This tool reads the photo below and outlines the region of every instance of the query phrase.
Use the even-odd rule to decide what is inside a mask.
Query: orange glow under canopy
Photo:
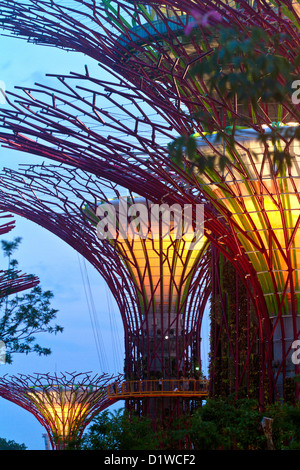
[[[144,199],[137,197],[134,201],[134,209],[145,209],[142,215],[131,211],[133,205],[131,201],[127,200],[129,217],[125,214],[127,220],[126,233],[118,228],[121,218],[119,200],[112,200],[117,214],[117,224],[116,237],[109,242],[114,244],[134,281],[139,295],[142,308],[149,309],[151,304],[154,309],[160,305],[171,306],[173,311],[179,309],[185,298],[186,292],[197,264],[207,246],[207,241],[203,235],[203,220],[201,219],[201,230],[196,239],[194,230],[184,216],[184,212],[179,210],[178,214],[183,220],[182,225],[177,224],[177,215],[170,214],[165,218],[150,210],[154,207]],[[163,207],[167,211],[173,207]]]
[[[60,386],[55,387],[51,385],[43,388],[32,388],[27,392],[31,402],[36,406],[44,417],[50,428],[57,445],[62,445],[75,439],[81,427],[94,404],[97,396],[101,397],[103,393],[103,389],[93,389],[93,387],[88,387],[68,388]]]

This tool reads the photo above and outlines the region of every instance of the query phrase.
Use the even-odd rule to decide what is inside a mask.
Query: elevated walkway
[[[198,380],[192,379],[185,379],[175,380],[163,379],[161,380],[148,380],[126,381],[120,384],[110,384],[108,387],[108,399],[115,399],[141,398],[145,397],[175,397],[196,398],[208,396],[209,381],[205,379]]]

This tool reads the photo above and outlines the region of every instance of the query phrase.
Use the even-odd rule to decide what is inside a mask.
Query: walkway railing
[[[140,397],[170,396],[193,397],[203,397],[208,395],[208,391],[209,381],[205,379],[198,380],[194,379],[183,379],[173,380],[164,379],[160,380],[146,380],[126,381],[120,384],[110,384],[108,387],[108,398],[121,398]]]

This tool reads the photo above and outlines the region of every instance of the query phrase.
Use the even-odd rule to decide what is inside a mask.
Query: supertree
[[[19,374],[15,376],[5,376],[0,378],[0,396],[18,405],[33,414],[46,430],[53,450],[69,449],[76,446],[84,430],[96,414],[104,410],[113,403],[114,399],[109,399],[107,395],[107,386],[113,379],[116,383],[116,378],[104,374],[95,376],[90,373],[79,373],[46,374],[37,374],[31,375]]]
[[[113,73],[113,84],[90,76],[88,69],[82,74],[58,77],[59,87],[37,86],[24,90],[24,95],[11,94],[15,99],[8,110],[2,111],[2,123],[9,130],[0,137],[9,147],[57,160],[110,179],[153,201],[205,203],[205,235],[232,264],[243,281],[255,310],[258,324],[258,345],[261,358],[259,394],[263,402],[264,380],[268,373],[271,394],[277,392],[274,383],[285,380],[293,371],[287,371],[292,342],[284,330],[290,328],[293,340],[298,337],[297,294],[296,236],[298,223],[288,210],[290,206],[297,212],[296,164],[288,168],[283,178],[274,166],[273,157],[283,147],[282,154],[288,155],[293,143],[292,160],[297,151],[294,134],[289,137],[272,125],[272,121],[297,122],[297,108],[288,96],[279,106],[273,96],[255,106],[252,102],[246,106],[228,91],[216,88],[211,93],[205,76],[191,74],[190,70],[196,62],[206,63],[223,45],[218,31],[205,29],[207,25],[215,25],[222,17],[222,24],[233,26],[248,39],[250,27],[263,29],[268,52],[275,50],[290,63],[294,63],[299,42],[297,13],[291,2],[283,1],[274,5],[261,1],[252,5],[244,1],[233,7],[225,2],[168,2],[166,7],[149,2],[141,4],[125,2],[101,3],[74,0],[74,8],[59,2],[29,1],[20,5],[13,1],[1,2],[3,28],[37,43],[55,46],[86,53],[101,63],[102,68]],[[219,167],[206,166],[202,172],[193,171],[195,163],[186,158],[183,165],[169,159],[165,143],[178,134],[184,136],[188,145],[190,135],[197,133],[195,154],[208,162],[211,155],[220,161]],[[192,21],[191,11],[196,9],[199,18],[201,36],[185,36],[185,28]],[[117,118],[98,103],[100,97],[115,105],[121,112]],[[240,123],[247,129],[234,134],[223,131],[230,124],[234,131]],[[282,220],[272,223],[270,215],[279,210]],[[271,361],[273,357],[278,366],[273,384]],[[277,354],[273,339],[278,333],[281,351]],[[221,135],[221,144],[210,134],[214,131]],[[275,46],[273,39],[277,34],[285,34]],[[258,165],[253,158],[253,150],[260,154]],[[283,241],[276,236],[277,230],[284,234]],[[292,223],[287,225],[287,213]],[[268,146],[275,141],[275,149]],[[132,107],[124,108],[129,101]],[[266,138],[260,143],[260,135]],[[279,83],[285,78],[278,76]]]
[[[29,166],[23,171],[6,170],[1,173],[0,205],[39,224],[58,236],[82,254],[97,270],[105,280],[115,299],[123,321],[125,350],[124,376],[125,380],[121,389],[112,395],[117,399],[125,399],[128,409],[152,416],[154,424],[161,420],[167,424],[184,409],[186,413],[208,394],[208,383],[202,379],[201,340],[201,329],[204,312],[211,292],[210,252],[208,240],[202,239],[190,250],[194,232],[189,232],[186,239],[173,237],[172,233],[168,236],[125,238],[98,238],[96,228],[99,222],[98,208],[116,207],[121,198],[123,189],[110,182],[78,169],[70,170],[66,165]],[[146,201],[129,193],[124,199],[131,209],[142,204],[146,209]],[[133,214],[127,215],[129,224],[138,220]],[[163,235],[160,224],[151,228]],[[116,214],[119,228],[120,215],[117,208]]]

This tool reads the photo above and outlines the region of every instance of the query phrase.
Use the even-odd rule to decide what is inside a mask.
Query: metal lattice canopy
[[[73,7],[59,2],[30,2],[19,5],[14,1],[3,4],[3,27],[20,36],[28,37],[40,44],[53,44],[87,54],[96,59],[111,72],[124,77],[118,85],[107,83],[90,76],[87,69],[85,75],[74,74],[70,77],[57,77],[63,89],[40,87],[25,90],[24,97],[16,96],[16,102],[3,118],[4,125],[13,130],[14,136],[2,136],[9,146],[34,153],[67,162],[90,170],[92,164],[94,173],[104,175],[146,197],[164,197],[199,200],[204,189],[195,178],[167,160],[166,143],[177,133],[202,132],[201,125],[191,117],[196,109],[209,108],[215,127],[219,129],[223,127],[222,112],[228,110],[237,115],[231,104],[219,96],[210,97],[204,81],[192,79],[188,73],[194,61],[205,57],[211,49],[208,38],[199,43],[192,37],[184,39],[184,27],[190,21],[189,10],[196,5],[185,3],[180,11],[169,4],[167,9],[153,5],[152,9],[126,2],[102,3],[75,1]],[[251,15],[251,24],[265,28],[269,36],[279,30],[287,30],[295,42],[294,23],[277,16],[271,6],[263,4],[253,8],[245,2],[238,16],[231,4],[204,2],[198,8],[203,12],[214,6],[222,14],[224,21],[230,20],[245,29]],[[116,117],[102,106],[103,99],[116,106],[122,112]],[[283,53],[293,58],[295,45],[286,40],[281,47]],[[242,266],[244,276],[251,276],[251,267]],[[75,79],[81,82],[77,87],[69,83]],[[242,255],[240,246],[235,246],[236,253]],[[283,107],[290,112],[289,103],[285,103]],[[213,227],[216,234],[222,228]],[[148,107],[153,113],[149,119]],[[229,224],[235,224],[235,220],[230,219]],[[101,98],[101,107],[97,104]],[[231,216],[227,210],[225,216]],[[209,217],[207,224],[210,231]]]
[[[68,77],[59,77],[58,81],[64,88],[54,91],[42,86],[26,91],[24,97],[19,96],[11,105],[15,110],[4,111],[3,122],[4,127],[11,129],[13,133],[1,133],[0,140],[10,147],[68,164],[70,167],[81,168],[93,175],[110,180],[154,202],[205,204],[205,234],[208,239],[217,245],[236,266],[242,277],[254,270],[247,258],[242,256],[241,246],[233,235],[230,225],[235,222],[227,222],[202,195],[202,189],[195,174],[186,171],[170,161],[166,148],[166,137],[170,140],[174,135],[172,128],[164,123],[162,112],[154,110],[154,115],[150,118],[141,111],[140,103],[145,99],[148,107],[152,99],[135,87],[128,89],[128,84],[122,80],[117,84],[111,85],[85,75],[78,74]],[[254,303],[265,302],[260,295],[261,287],[254,279],[252,296]],[[265,315],[264,303],[256,308],[260,315]],[[114,105],[114,112],[107,110],[105,104]],[[97,108],[95,101],[97,97],[101,100],[101,107]],[[79,109],[83,110],[80,117],[76,115]]]
[[[28,0],[20,4],[14,1],[0,1],[3,28],[10,33],[26,38],[33,42],[85,53],[100,63],[102,68],[111,73],[112,80],[104,81],[90,75],[87,67],[83,75],[77,72],[68,76],[55,76],[53,87],[38,85],[7,95],[9,106],[1,111],[2,132],[0,138],[5,146],[58,161],[110,180],[154,202],[205,203],[205,235],[232,263],[243,280],[255,307],[259,325],[261,342],[267,340],[265,362],[269,360],[272,337],[280,323],[282,342],[282,360],[287,357],[283,316],[291,317],[293,339],[298,337],[297,312],[298,293],[297,232],[298,227],[297,148],[292,137],[283,136],[281,129],[273,126],[273,120],[283,123],[298,122],[298,105],[293,104],[289,95],[282,104],[258,102],[257,108],[244,106],[215,90],[210,94],[205,77],[191,75],[193,64],[206,60],[219,47],[218,34],[200,24],[198,31],[203,35],[184,35],[185,27],[192,20],[192,11],[196,9],[202,15],[214,9],[222,16],[222,26],[231,25],[246,33],[249,26],[262,28],[270,41],[278,33],[286,35],[278,46],[278,52],[293,64],[299,45],[299,28],[298,5],[286,0],[269,3],[263,1],[238,3],[203,1],[169,1],[166,8],[162,2],[102,2],[75,0],[71,3]],[[229,162],[225,169],[216,168],[197,174],[187,159],[182,167],[170,160],[166,146],[175,136],[197,134],[199,157],[209,152],[218,158],[228,151]],[[272,156],[265,141],[259,149],[259,165],[255,162],[252,154],[257,148],[258,136],[273,132],[276,141],[287,153],[293,144],[292,165],[282,177],[271,165]],[[199,110],[209,114],[212,131],[222,133],[222,149],[207,135],[201,121],[193,117]],[[241,120],[247,129],[234,137],[223,132],[228,123],[234,128]],[[280,211],[280,218],[272,222],[274,211]],[[115,115],[104,102],[118,110]],[[209,26],[218,27],[214,19]]]
[[[5,376],[0,378],[0,396],[14,403],[32,413],[45,428],[47,432],[53,449],[64,449],[76,444],[86,427],[96,414],[104,410],[113,403],[113,399],[107,399],[107,386],[117,379],[106,374],[97,375],[89,373],[75,373],[47,374],[37,374],[31,375],[19,374],[15,376]]]

